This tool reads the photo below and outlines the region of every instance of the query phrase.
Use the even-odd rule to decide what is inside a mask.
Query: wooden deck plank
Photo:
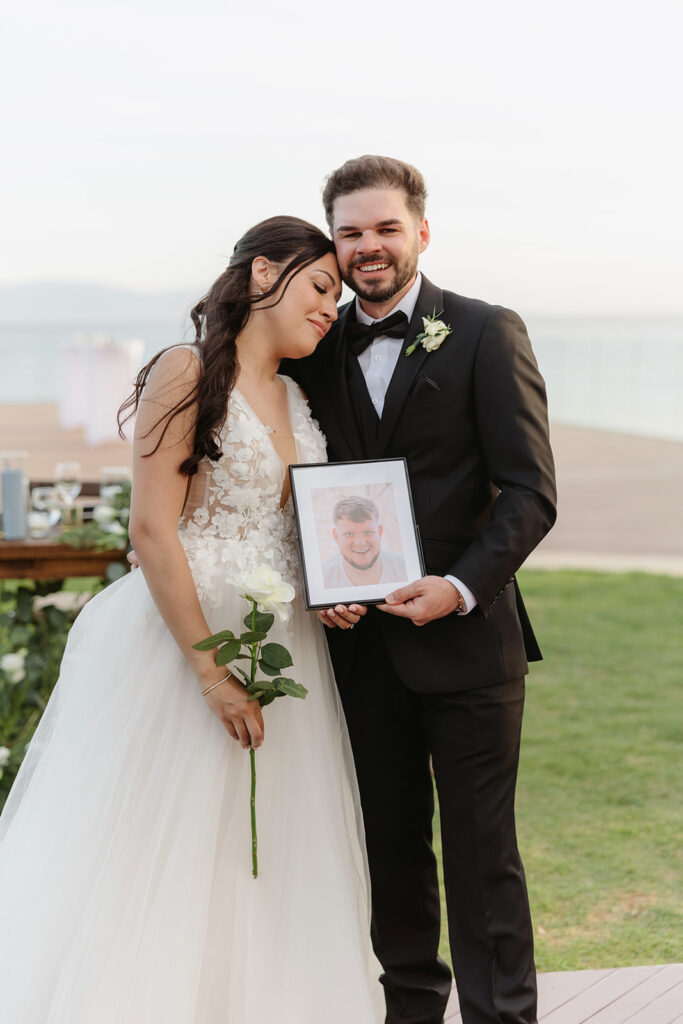
[[[552,972],[538,975],[539,1001],[539,1024],[683,1024],[683,964],[671,964],[566,972]],[[454,986],[443,1024],[463,1024]]]
[[[614,968],[577,971],[549,972],[538,976],[539,1004],[539,1015],[547,1015],[558,1008],[576,998],[592,986],[600,982],[613,973]]]
[[[668,999],[669,993],[678,988],[678,998],[677,1011],[683,1011],[683,967],[679,965],[665,965],[633,988],[625,992],[607,1007],[590,1018],[590,1024],[623,1024],[631,1021],[633,1016],[648,1010],[648,1021],[657,1021],[657,1002]]]
[[[539,1003],[539,1013],[541,1017],[562,1005],[571,1001],[591,986],[602,980],[614,972],[614,968],[566,972],[550,972],[538,975]],[[444,1024],[460,1024],[462,1019],[459,1009],[457,993],[454,984],[444,1020]]]
[[[655,999],[649,1006],[645,1007],[635,1014],[625,1019],[624,1024],[676,1024],[676,1022],[683,1021],[683,980]]]
[[[583,991],[570,1001],[547,1014],[543,1014],[543,1024],[583,1024],[594,1019],[598,1012],[603,1010],[626,992],[630,991],[659,970],[659,966],[645,966],[611,971],[607,976]]]

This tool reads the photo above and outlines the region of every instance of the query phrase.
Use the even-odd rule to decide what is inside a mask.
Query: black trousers
[[[514,805],[524,693],[524,679],[476,689],[436,695],[412,692],[394,671],[373,612],[359,625],[353,669],[340,691],[350,733],[362,801],[372,888],[372,939],[382,967],[387,1009],[386,1024],[441,1024],[452,983],[449,968],[438,956],[440,908],[435,856],[431,847],[434,803],[431,766],[438,789],[450,944],[463,1024],[533,1024],[536,1020],[536,980],[533,956],[533,936],[525,880],[516,840]]]

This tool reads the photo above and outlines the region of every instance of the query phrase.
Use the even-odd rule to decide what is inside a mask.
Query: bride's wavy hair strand
[[[202,457],[216,460],[221,457],[220,434],[227,415],[228,400],[238,374],[236,339],[245,326],[255,302],[265,309],[272,308],[281,302],[293,278],[308,266],[335,250],[332,240],[312,224],[295,217],[277,216],[263,221],[251,228],[236,244],[228,266],[190,312],[195,331],[195,341],[200,353],[200,372],[196,383],[189,393],[159,419],[150,429],[149,434],[165,421],[161,434],[149,456],[158,450],[173,419],[196,403],[197,411],[193,452],[180,466],[180,471],[189,476],[195,474]],[[179,345],[171,345],[158,352],[138,373],[132,393],[120,407],[117,417],[120,435],[124,437],[123,426],[137,411],[151,371],[163,354]],[[253,260],[259,256],[285,266],[272,286],[263,293],[253,294],[250,288]],[[276,294],[283,283],[282,294],[267,307],[261,304]]]

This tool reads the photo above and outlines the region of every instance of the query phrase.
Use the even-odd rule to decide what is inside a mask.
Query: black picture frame
[[[289,469],[303,579],[306,608],[311,610],[341,604],[379,604],[394,590],[425,575],[424,560],[418,527],[415,518],[406,458],[389,459],[291,465]]]

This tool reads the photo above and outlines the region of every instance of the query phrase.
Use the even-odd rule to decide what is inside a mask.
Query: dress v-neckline
[[[291,499],[291,488],[288,488],[288,468],[273,441],[271,435],[277,432],[271,426],[263,422],[241,390],[236,385],[232,390],[241,400],[246,411],[261,427],[274,454],[280,463],[283,471],[283,480],[280,498],[280,510],[284,511]],[[287,414],[290,431],[294,444],[294,451],[297,461],[299,460],[299,450],[296,436],[293,430],[290,399],[291,395],[289,384],[283,376],[278,375],[285,385],[287,404]]]

